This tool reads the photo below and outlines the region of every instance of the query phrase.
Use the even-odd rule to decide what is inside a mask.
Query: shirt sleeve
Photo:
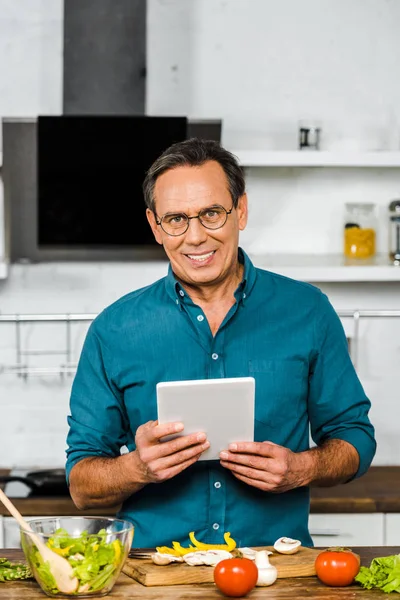
[[[115,457],[120,455],[120,449],[127,441],[128,424],[124,409],[122,393],[113,383],[110,374],[112,361],[110,352],[98,332],[96,319],[89,328],[81,353],[76,374],[73,382],[70,399],[70,413],[68,417],[68,422],[66,474],[68,482],[70,472],[73,466],[82,459],[89,456]]]
[[[376,449],[376,443],[374,435],[374,428],[370,421],[368,416],[371,404],[363,389],[348,352],[347,341],[341,321],[325,294],[321,293],[315,326],[316,353],[312,364],[309,382],[308,410],[309,414],[312,440],[318,445],[329,439],[341,439],[353,445],[359,454],[359,469],[352,479],[359,477],[367,471],[372,462]]]

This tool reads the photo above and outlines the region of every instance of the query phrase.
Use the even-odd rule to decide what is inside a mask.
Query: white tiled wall
[[[147,108],[148,114],[185,114],[194,118],[223,118],[223,142],[230,148],[296,149],[298,120],[305,117],[320,118],[323,130],[323,148],[353,144],[362,149],[394,149],[399,147],[400,99],[400,41],[398,34],[400,3],[396,0],[263,0],[148,0],[148,53]],[[245,248],[254,252],[340,252],[343,202],[359,200],[373,201],[381,206],[378,249],[386,251],[385,206],[400,193],[400,169],[256,169],[248,173],[250,208],[249,226],[240,239]],[[0,116],[29,116],[62,112],[62,0],[0,0]],[[165,274],[165,264],[70,264],[12,265],[9,279],[0,283],[0,312],[97,312],[124,293],[147,284]],[[0,374],[0,466],[20,465],[57,466],[63,464],[70,379],[56,376],[24,380]],[[400,411],[398,407],[400,335],[399,323],[370,322],[361,327],[359,373],[373,401],[373,417],[377,428],[378,448],[375,464],[400,464]],[[326,284],[321,287],[329,293],[335,308],[400,308],[400,285]],[[23,342],[30,348],[63,348],[64,341],[62,329],[28,327],[23,333]],[[15,360],[13,329],[0,324],[0,364],[12,364]],[[73,346],[77,356],[85,329],[82,325],[73,331]]]

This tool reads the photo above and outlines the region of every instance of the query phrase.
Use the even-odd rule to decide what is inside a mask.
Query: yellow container
[[[352,227],[345,229],[345,243],[344,252],[346,257],[361,259],[369,258],[375,255],[376,250],[375,231],[374,229]]]
[[[375,205],[364,203],[347,203],[344,230],[344,254],[347,258],[362,259],[367,259],[373,257],[376,252],[376,226]]]

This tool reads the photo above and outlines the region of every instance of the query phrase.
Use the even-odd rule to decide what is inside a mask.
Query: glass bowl
[[[134,527],[130,522],[114,518],[98,517],[63,516],[28,519],[29,524],[36,535],[50,548],[58,554],[65,557],[72,566],[78,582],[76,591],[69,593],[62,592],[58,589],[48,565],[42,558],[31,536],[30,532],[20,527],[21,545],[28,563],[37,582],[45,594],[51,597],[69,596],[88,597],[107,595],[113,587],[119,575],[131,548],[134,532]]]

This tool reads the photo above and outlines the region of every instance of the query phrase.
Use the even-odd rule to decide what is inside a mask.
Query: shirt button
[[[184,296],[184,292],[181,290],[180,289],[179,293],[182,298]]]
[[[244,292],[242,297],[243,297],[244,300],[246,298],[246,294]]]
[[[198,321],[201,322],[204,320],[204,316],[202,315],[198,315],[197,318]]]
[[[214,523],[213,525],[213,529],[216,530],[220,529],[219,528],[219,524],[218,523]]]
[[[221,487],[221,482],[218,481],[214,483],[214,487],[218,489]]]
[[[215,360],[217,360],[219,356],[218,355],[217,353],[213,353],[212,355],[212,359]]]

